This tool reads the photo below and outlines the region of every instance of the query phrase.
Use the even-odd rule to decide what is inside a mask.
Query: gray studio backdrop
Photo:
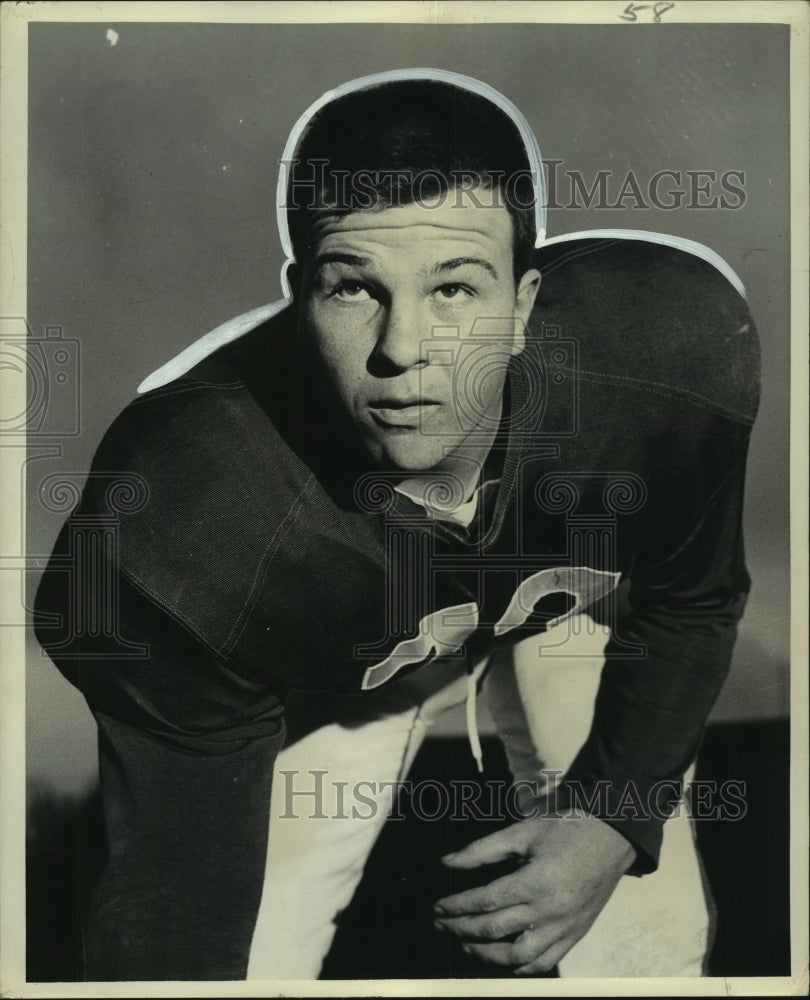
[[[680,208],[641,207],[631,190],[621,208],[560,208],[549,211],[549,235],[610,226],[676,234],[708,244],[726,259],[743,280],[761,333],[764,359],[764,398],[751,449],[746,517],[748,558],[754,585],[730,680],[714,714],[717,719],[775,718],[788,712],[788,598],[789,151],[788,28],[779,26],[659,25],[308,26],[100,24],[35,24],[30,27],[28,321],[34,337],[43,338],[50,390],[37,433],[29,437],[27,533],[29,598],[65,514],[44,505],[40,488],[50,474],[65,473],[80,485],[102,432],[149,372],[208,330],[234,315],[279,297],[278,273],[282,256],[276,233],[274,201],[277,165],[290,128],[308,105],[330,87],[363,74],[410,66],[439,66],[485,80],[513,100],[534,127],[545,159],[557,161],[558,204],[571,203],[570,172],[577,171],[590,188],[600,170],[609,171],[608,202],[615,202],[630,171],[647,203],[650,180],[663,169],[682,173],[660,185],[659,194],[685,189]],[[95,729],[83,702],[30,639],[28,663],[28,775],[39,786],[69,795],[89,785],[95,773]],[[715,172],[693,181],[686,171]],[[720,185],[723,174],[737,195]],[[56,367],[70,376],[58,383]]]

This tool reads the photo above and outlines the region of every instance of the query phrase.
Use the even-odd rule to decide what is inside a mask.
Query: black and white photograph
[[[807,57],[810,10],[805,3],[605,3],[43,4],[3,6],[2,490],[2,993],[17,996],[136,995],[146,982],[180,996],[807,995]]]

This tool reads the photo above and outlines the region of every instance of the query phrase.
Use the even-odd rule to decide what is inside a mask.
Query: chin
[[[377,446],[375,456],[381,468],[388,471],[399,471],[412,473],[429,471],[439,465],[445,456],[445,449],[437,442],[429,447],[425,447],[425,439],[412,441],[405,439],[394,442],[386,442],[385,446]]]

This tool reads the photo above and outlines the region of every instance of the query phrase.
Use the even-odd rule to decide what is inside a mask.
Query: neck
[[[420,500],[425,506],[446,510],[452,510],[469,500],[478,486],[484,464],[496,435],[501,412],[500,407],[496,417],[485,430],[477,430],[472,440],[463,443],[432,469],[405,477],[397,484],[400,491]]]

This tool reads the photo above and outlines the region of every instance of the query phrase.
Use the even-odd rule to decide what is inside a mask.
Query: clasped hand
[[[445,856],[442,863],[454,869],[471,869],[513,858],[520,865],[515,871],[484,886],[454,894],[438,901],[434,908],[436,927],[463,939],[465,951],[489,962],[509,967],[517,974],[528,975],[551,970],[589,929],[636,856],[632,846],[621,834],[599,819],[582,813],[573,816],[529,818],[479,840],[457,853]]]

